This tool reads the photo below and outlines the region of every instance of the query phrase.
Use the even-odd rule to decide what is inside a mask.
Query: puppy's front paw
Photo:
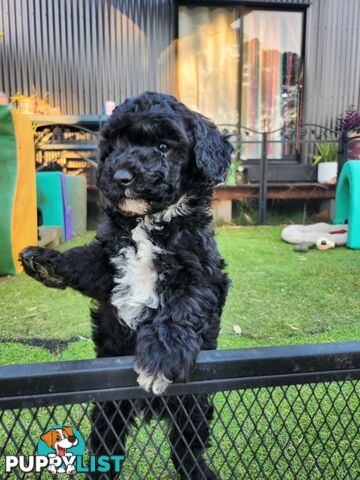
[[[139,374],[137,381],[142,388],[157,395],[162,394],[166,389],[170,383],[178,381],[187,381],[194,366],[199,350],[199,345],[196,333],[194,330],[178,328],[173,324],[169,326],[164,322],[159,325],[154,325],[154,322],[142,325],[137,334],[136,361],[135,371]]]
[[[54,267],[47,258],[49,250],[39,247],[28,247],[21,252],[19,258],[27,274],[47,286],[57,288],[65,288],[62,279],[56,275]]]
[[[141,387],[148,392],[152,392],[156,395],[160,395],[165,392],[168,386],[172,381],[165,377],[164,373],[158,372],[153,374],[136,366],[135,365],[135,370],[138,375],[137,381],[140,387]]]
[[[26,272],[27,273],[32,276],[38,276],[43,279],[48,277],[53,274],[53,269],[51,265],[45,261],[44,257],[45,253],[45,249],[38,247],[26,247],[20,254],[19,258]]]

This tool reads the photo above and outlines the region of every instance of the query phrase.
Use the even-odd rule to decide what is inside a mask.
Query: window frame
[[[179,40],[179,8],[183,6],[222,7],[234,7],[239,9],[241,23],[243,27],[243,13],[245,8],[252,8],[262,10],[276,10],[302,13],[302,26],[301,24],[302,34],[300,55],[301,63],[301,73],[302,81],[299,87],[298,109],[297,118],[297,124],[303,123],[304,109],[304,101],[306,88],[305,75],[306,35],[307,37],[307,11],[311,4],[309,0],[303,0],[304,4],[294,3],[291,0],[273,3],[270,1],[264,2],[256,0],[226,0],[222,1],[216,0],[176,0],[175,27],[175,40]],[[269,159],[269,162],[276,164],[292,164],[296,165],[301,163],[301,155],[297,152],[293,160],[288,158],[286,160],[280,159]],[[240,56],[238,73],[240,79],[242,78],[243,60],[243,28],[241,28],[240,48],[239,52]],[[175,48],[175,92],[179,92],[178,57],[178,52]],[[238,97],[239,127],[241,126],[241,105],[242,89],[240,87]],[[249,160],[245,163],[253,163],[254,160]]]

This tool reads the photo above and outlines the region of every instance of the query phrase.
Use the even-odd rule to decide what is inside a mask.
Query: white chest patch
[[[127,247],[120,250],[117,256],[111,258],[111,262],[116,269],[116,274],[114,279],[115,285],[112,291],[111,302],[116,309],[119,320],[125,322],[131,329],[135,330],[138,324],[146,318],[146,307],[153,309],[157,308],[159,304],[159,299],[156,291],[157,281],[157,273],[154,267],[154,258],[156,254],[160,254],[162,250],[151,242],[144,224],[144,221],[140,221],[138,225],[131,232],[132,238],[136,245],[136,249],[132,246]]]

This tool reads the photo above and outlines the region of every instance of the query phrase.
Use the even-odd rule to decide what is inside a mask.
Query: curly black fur
[[[98,185],[105,202],[105,216],[98,229],[96,239],[90,245],[74,248],[63,253],[31,246],[22,252],[21,259],[26,272],[47,286],[59,288],[71,287],[96,300],[96,306],[92,311],[94,344],[99,357],[135,354],[140,386],[161,394],[170,382],[186,380],[190,375],[200,349],[216,349],[220,318],[228,287],[228,280],[223,270],[224,265],[216,248],[210,213],[213,186],[223,180],[229,166],[232,148],[229,142],[208,119],[190,110],[171,96],[154,93],[144,93],[119,105],[103,128],[99,148]],[[183,435],[182,440],[175,443],[173,460],[182,478],[217,478],[204,465],[201,454],[207,444],[212,410],[205,395],[195,409],[190,397],[184,399],[185,410],[190,411],[195,426],[204,418],[196,432],[186,420],[186,411],[177,409],[176,400],[167,399],[169,410],[175,412],[180,431],[173,431],[169,441]],[[120,452],[125,429],[122,417],[115,413],[113,424],[119,436],[108,431],[102,443]],[[104,448],[95,430],[92,436],[93,449],[100,453]],[[138,284],[143,272],[144,290],[148,289],[149,297],[139,301],[142,292]],[[121,407],[130,420],[132,415],[129,403],[123,400]],[[106,427],[98,417],[96,431],[105,433]],[[192,444],[192,454],[186,450],[186,439]],[[107,403],[106,408],[114,415],[116,409]],[[128,283],[124,280],[129,273]]]

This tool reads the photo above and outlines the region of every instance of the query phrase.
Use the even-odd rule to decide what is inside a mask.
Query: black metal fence
[[[259,222],[262,224],[266,223],[267,207],[267,191],[269,180],[269,166],[276,164],[285,170],[286,165],[290,169],[296,166],[311,166],[317,156],[321,156],[324,162],[334,161],[338,162],[338,176],[345,162],[350,159],[360,159],[360,132],[359,128],[349,131],[336,130],[320,125],[309,123],[307,124],[295,124],[285,125],[280,128],[270,131],[259,131],[240,125],[220,125],[221,130],[228,135],[235,148],[234,161],[239,163],[248,168],[252,166],[259,166]],[[315,168],[309,171],[307,181],[314,180],[316,172]]]
[[[340,174],[343,165],[349,159],[360,159],[360,130],[342,131],[315,124],[297,124],[285,125],[280,128],[270,131],[259,131],[240,125],[223,124],[218,127],[228,135],[235,148],[234,162],[248,169],[252,168],[259,172],[258,176],[259,196],[259,223],[265,224],[267,214],[268,184],[270,180],[269,170],[275,165],[279,168],[284,170],[284,181],[291,181],[287,177],[295,167],[303,167],[302,176],[309,182],[315,179],[315,170],[310,168],[316,155],[323,155],[325,161],[338,161],[338,174]],[[41,122],[36,122],[35,145],[37,169],[48,168],[51,164],[58,163],[65,172],[76,173],[85,173],[88,178],[88,184],[94,186],[94,171],[99,129],[106,116],[82,116],[82,124],[61,124]],[[245,178],[245,184],[253,181]]]
[[[88,443],[84,463],[89,462],[89,455],[101,452],[110,455],[122,452],[126,458],[119,478],[130,479],[159,480],[180,478],[237,480],[242,479],[297,479],[359,479],[360,472],[360,342],[276,347],[202,352],[191,379],[187,384],[171,384],[165,396],[152,397],[137,386],[132,357],[0,367],[0,479],[38,479],[55,478],[45,469],[38,473],[24,473],[15,467],[11,473],[5,471],[6,456],[34,456],[41,434],[52,426],[66,424],[78,430]],[[85,478],[115,479],[118,475],[94,472]],[[89,440],[92,429],[98,441],[98,451]],[[210,430],[210,443],[205,442],[208,426]],[[86,474],[77,473],[75,478],[84,478]]]

